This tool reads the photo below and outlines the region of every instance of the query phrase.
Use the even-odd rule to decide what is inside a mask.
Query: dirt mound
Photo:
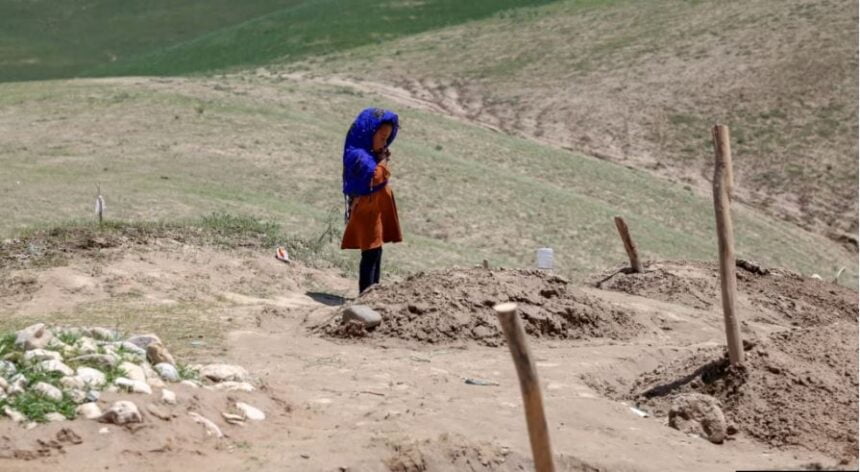
[[[776,333],[756,345],[748,345],[744,368],[731,368],[721,348],[707,349],[641,376],[631,392],[641,407],[661,416],[666,414],[676,394],[695,392],[710,395],[720,400],[727,418],[735,423],[739,430],[758,440],[775,447],[799,446],[825,453],[839,459],[850,460],[857,457],[858,399],[858,344],[856,323],[841,322],[828,325],[794,329]]]
[[[568,281],[560,277],[536,270],[491,270],[479,268],[424,272],[412,275],[402,282],[379,286],[361,296],[358,303],[370,306],[381,314],[383,320],[380,326],[368,332],[335,319],[322,327],[324,333],[337,337],[387,337],[431,343],[440,343],[469,340],[490,346],[499,346],[502,342],[503,336],[492,307],[499,302],[512,301],[519,305],[525,330],[530,336],[560,339],[605,338],[618,339],[629,339],[643,328],[627,313],[605,302],[589,296],[571,287]]]
[[[738,293],[750,303],[748,307],[741,306],[741,312],[755,312],[754,320],[794,326],[813,326],[856,319],[858,303],[857,293],[847,288],[780,269],[768,269],[747,261],[739,260],[737,271]],[[699,309],[720,308],[719,275],[717,264],[681,261],[677,262],[660,262],[649,264],[644,272],[636,274],[618,271],[604,275],[595,285],[602,289],[618,291],[668,302],[681,304]]]

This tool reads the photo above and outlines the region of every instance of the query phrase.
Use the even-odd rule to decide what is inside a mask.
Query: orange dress
[[[369,195],[359,196],[353,199],[348,223],[344,233],[341,248],[368,250],[380,247],[385,243],[402,242],[402,237],[395,200],[391,189],[387,184],[385,187]],[[382,162],[377,165],[371,184],[376,187],[389,179],[390,173],[386,162]]]

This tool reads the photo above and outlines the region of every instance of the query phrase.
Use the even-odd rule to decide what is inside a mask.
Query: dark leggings
[[[379,283],[380,279],[381,267],[382,247],[362,251],[359,272],[359,294],[372,285]]]

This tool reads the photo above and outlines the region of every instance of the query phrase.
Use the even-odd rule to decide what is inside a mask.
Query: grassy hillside
[[[665,0],[567,1],[504,12],[487,19],[285,66],[291,70],[396,86],[406,93],[462,117],[639,168],[709,192],[712,152],[708,128],[718,120],[732,127],[738,197],[770,215],[838,239],[857,232],[858,172],[857,2],[842,0],[755,0],[740,2]]]
[[[625,257],[611,220],[615,214],[626,217],[645,257],[711,259],[716,256],[712,207],[709,199],[643,172],[499,133],[433,113],[401,107],[352,88],[316,85],[277,77],[240,76],[223,79],[116,79],[0,84],[0,155],[4,177],[0,182],[0,233],[11,235],[25,227],[72,219],[91,218],[96,183],[101,183],[111,218],[135,220],[174,220],[222,211],[275,220],[290,234],[325,243],[336,259],[356,260],[357,254],[336,251],[341,228],[340,157],[344,133],[358,110],[370,104],[393,106],[403,114],[403,130],[394,146],[394,185],[407,242],[385,249],[390,266],[403,271],[478,262],[485,258],[496,264],[531,266],[536,247],[553,246],[561,272],[576,276],[622,262]],[[849,266],[846,281],[857,281],[853,255],[825,238],[739,206],[735,214],[739,255],[809,273],[831,274],[838,266]]]
[[[98,65],[125,61],[130,57],[191,39],[211,31],[227,27],[290,6],[300,4],[302,0],[248,0],[240,2],[225,0],[146,0],[131,2],[122,2],[115,0],[0,0],[0,81],[35,80],[77,76]]]
[[[551,0],[474,0],[467,2],[440,0],[393,2],[378,0],[253,0],[240,2],[220,0],[149,0],[131,3],[114,0],[27,1],[0,0],[0,81],[26,80],[99,75],[174,75],[234,67],[259,65],[280,57],[300,58],[388,40],[406,35],[477,19],[513,7],[544,4]]]

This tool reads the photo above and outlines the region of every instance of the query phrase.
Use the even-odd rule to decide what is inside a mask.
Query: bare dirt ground
[[[0,468],[4,470],[151,470],[155,462],[161,470],[240,470],[361,471],[528,470],[532,468],[517,379],[505,346],[490,347],[470,331],[432,343],[384,330],[361,338],[337,339],[314,331],[337,314],[344,296],[354,296],[353,282],[325,270],[285,264],[251,250],[220,250],[158,240],[147,246],[105,248],[98,258],[75,256],[63,267],[5,269],[3,280],[27,281],[8,284],[0,296],[0,311],[6,327],[19,327],[37,319],[61,324],[113,322],[124,331],[157,331],[172,350],[193,361],[236,363],[253,373],[259,390],[226,394],[177,386],[178,405],[168,409],[168,421],[150,415],[136,428],[111,427],[101,435],[102,424],[81,419],[23,430],[10,421],[0,420]],[[638,329],[623,336],[606,335],[614,331],[584,333],[568,340],[561,336],[531,336],[560,470],[652,471],[663,470],[727,470],[837,464],[845,452],[802,442],[769,443],[754,429],[742,429],[733,440],[719,446],[669,428],[663,416],[642,418],[629,409],[635,400],[626,399],[643,374],[680,363],[701,351],[716,353],[723,340],[721,314],[707,299],[697,305],[590,287],[570,288],[555,278],[529,272],[495,271],[503,282],[492,285],[474,269],[451,270],[384,285],[366,297],[371,306],[428,295],[427,312],[433,314],[432,293],[417,290],[403,295],[397,287],[430,288],[420,283],[458,280],[464,290],[491,286],[487,296],[503,299],[517,276],[525,281],[510,292],[526,306],[541,306],[541,286],[564,287],[555,303],[572,300],[571,319],[578,319],[589,306],[612,307],[593,311],[593,320],[608,321],[614,311],[624,313]],[[740,308],[746,337],[791,336],[791,306],[756,305],[756,292],[741,284]],[[254,404],[267,413],[267,420],[243,426],[228,425],[219,417],[230,397]],[[835,333],[816,342],[842,342],[856,359],[856,322],[839,312],[837,324],[822,323]],[[213,419],[228,437],[208,437],[186,412],[199,411]],[[671,264],[651,268],[710,280],[711,272],[695,265]],[[829,393],[835,405],[857,396],[856,368],[854,382]],[[460,307],[439,305],[452,315],[484,316],[465,299]],[[856,416],[848,433],[839,428],[846,448],[856,441]],[[387,322],[402,316],[403,311],[386,311]],[[816,281],[820,294],[828,294],[832,286]],[[153,400],[139,394],[133,397],[142,407]],[[468,385],[465,379],[479,379],[490,385]]]

